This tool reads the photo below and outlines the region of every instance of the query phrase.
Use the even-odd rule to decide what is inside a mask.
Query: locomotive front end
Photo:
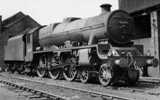
[[[145,68],[150,67],[157,67],[158,63],[158,60],[155,58],[151,56],[145,56],[140,53],[139,50],[134,47],[116,47],[110,47],[110,50],[107,55],[108,55],[108,60],[104,61],[103,67],[107,68],[107,70],[110,70],[106,72],[109,73],[110,71],[111,76],[109,81],[106,81],[106,84],[110,82],[111,83],[119,82],[116,80],[122,81],[129,84],[133,84],[137,83],[138,80],[140,76],[145,75],[146,75],[146,72],[144,70]],[[107,77],[108,74],[107,74],[102,77]],[[102,84],[104,84],[105,83],[103,80]]]

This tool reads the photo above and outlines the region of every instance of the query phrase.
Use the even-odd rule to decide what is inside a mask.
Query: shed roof
[[[130,13],[133,13],[141,11],[150,11],[158,9],[160,9],[160,0],[119,0],[119,8],[126,11]]]
[[[22,33],[22,34],[25,32],[22,32],[29,28],[33,28],[41,26],[40,24],[28,15],[27,15],[22,12],[19,12],[15,14],[14,15],[2,21],[2,27],[3,25],[2,31],[7,35],[14,36]]]

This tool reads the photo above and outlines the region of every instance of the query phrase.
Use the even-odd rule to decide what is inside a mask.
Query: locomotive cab
[[[24,57],[26,62],[31,62],[33,58],[33,50],[32,45],[33,47],[32,38],[32,34],[26,34],[23,36],[24,46],[24,51],[25,57]]]

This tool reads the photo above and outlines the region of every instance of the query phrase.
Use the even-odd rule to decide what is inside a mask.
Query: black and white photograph
[[[0,7],[0,100],[160,100],[160,0],[1,0]]]

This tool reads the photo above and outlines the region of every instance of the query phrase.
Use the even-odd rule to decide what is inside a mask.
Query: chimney
[[[102,4],[101,6],[100,4],[101,10],[102,15],[104,13],[110,12],[111,10],[112,5],[110,4]]]

